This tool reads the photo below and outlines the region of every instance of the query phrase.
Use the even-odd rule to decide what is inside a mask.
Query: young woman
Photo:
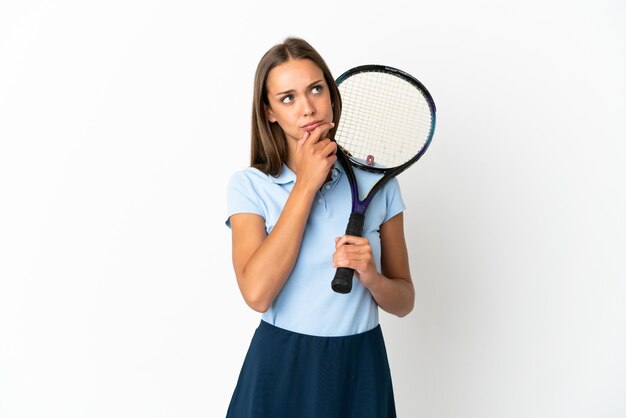
[[[261,322],[254,335],[229,406],[227,417],[244,418],[248,417],[383,418],[396,416],[391,377],[383,338],[378,319],[378,307],[401,318],[413,309],[414,295],[403,229],[404,206],[397,181],[390,182],[376,196],[367,211],[363,237],[343,236],[351,209],[351,193],[343,167],[336,161],[336,142],[331,141],[341,114],[341,97],[327,65],[318,53],[303,39],[288,38],[265,53],[258,65],[255,78],[252,121],[251,167],[234,173],[228,186],[228,217],[226,224],[231,228],[233,264],[239,288],[246,303],[254,310],[262,313]],[[337,267],[349,267],[355,270],[353,289],[348,295],[332,292],[330,284]],[[375,182],[377,176],[355,170],[360,186],[365,191]]]

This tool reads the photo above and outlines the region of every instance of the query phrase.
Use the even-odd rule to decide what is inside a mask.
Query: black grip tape
[[[339,267],[331,283],[332,290],[338,293],[345,294],[350,293],[352,288],[352,282],[354,270],[350,268]]]
[[[348,226],[346,230],[346,235],[349,235],[361,237],[362,235],[364,225],[365,215],[354,213],[350,215]]]
[[[345,294],[350,293],[352,286],[352,282],[354,270],[350,268],[339,267],[331,283],[332,290],[338,293]],[[364,224],[365,216],[361,214],[353,213],[350,216],[346,231],[346,235],[358,236],[362,236]]]

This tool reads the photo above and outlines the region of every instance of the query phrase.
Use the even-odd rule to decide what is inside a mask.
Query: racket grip
[[[345,294],[350,293],[352,288],[352,283],[354,270],[350,268],[339,267],[331,283],[332,290],[338,293]],[[358,236],[362,236],[365,217],[363,214],[351,213],[346,231],[346,235]]]
[[[336,271],[335,275],[331,283],[332,290],[338,293],[342,294],[346,294],[351,292],[352,286],[352,282],[354,270],[350,268],[339,267]]]

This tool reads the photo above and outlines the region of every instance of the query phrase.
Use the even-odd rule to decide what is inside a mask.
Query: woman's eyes
[[[283,96],[280,101],[284,104],[289,104],[293,102],[294,98],[294,96],[290,94],[290,95]],[[316,85],[311,88],[311,92],[316,95],[320,94],[322,91],[322,86],[320,85]]]

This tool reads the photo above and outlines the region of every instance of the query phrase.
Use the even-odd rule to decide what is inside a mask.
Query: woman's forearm
[[[239,287],[248,305],[258,311],[263,312],[267,310],[284,285],[294,266],[301,246],[302,239],[311,207],[315,192],[307,190],[296,182],[276,224],[272,231],[250,257],[238,277]]]
[[[413,310],[415,297],[414,288],[411,282],[403,279],[391,279],[381,275],[382,279],[378,281],[376,285],[369,288],[372,295],[380,308],[391,314],[401,317],[408,315]]]

